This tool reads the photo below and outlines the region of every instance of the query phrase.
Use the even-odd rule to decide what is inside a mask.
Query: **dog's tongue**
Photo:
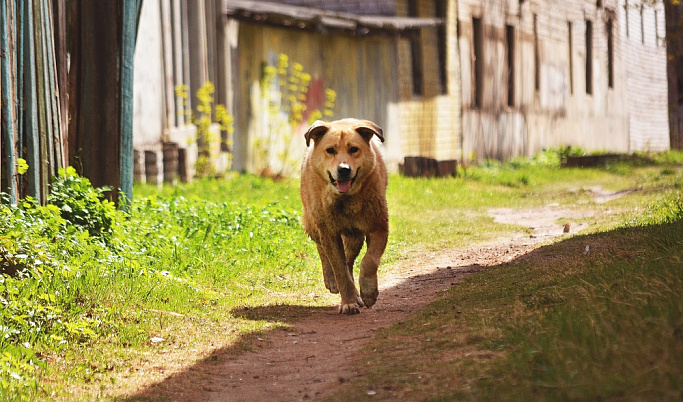
[[[348,181],[338,181],[336,182],[336,186],[339,192],[341,193],[345,193],[349,191],[351,187],[352,182],[350,180]]]

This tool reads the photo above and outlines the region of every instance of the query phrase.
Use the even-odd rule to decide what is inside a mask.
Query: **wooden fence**
[[[0,167],[0,191],[8,193],[13,202],[28,195],[42,203],[46,202],[48,182],[62,166],[73,165],[97,186],[110,185],[123,191],[128,197],[132,197],[133,166],[132,131],[132,85],[133,57],[141,0],[0,0],[0,60],[1,64],[0,83],[2,118],[1,132],[2,160]],[[28,170],[23,174],[19,172],[20,159],[28,163]]]
[[[0,167],[2,175],[2,191],[10,194],[13,203],[19,197],[29,195],[39,200],[45,200],[49,177],[66,164],[65,140],[66,106],[66,75],[58,72],[66,72],[64,45],[64,36],[55,31],[54,17],[63,20],[65,11],[64,2],[50,2],[46,0],[30,0],[22,1],[2,0],[0,8],[1,48],[2,138],[3,163]],[[17,167],[20,158],[25,160],[29,167],[25,174],[19,174]],[[57,51],[63,52],[58,58]]]

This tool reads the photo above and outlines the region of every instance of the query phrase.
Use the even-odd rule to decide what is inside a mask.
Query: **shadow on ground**
[[[244,306],[231,311],[234,316],[250,320],[266,320],[285,324],[266,331],[246,334],[229,347],[215,349],[205,358],[125,399],[129,401],[146,401],[295,400],[319,397],[327,389],[356,376],[350,358],[366,340],[370,339],[375,331],[401,321],[410,313],[424,307],[438,298],[440,293],[448,289],[467,275],[486,268],[477,263],[455,265],[469,257],[463,254],[449,257],[454,263],[449,265],[426,259],[417,264],[410,263],[408,268],[391,279],[389,286],[381,290],[380,298],[373,309],[363,309],[359,315],[345,316],[337,314],[337,306],[317,307],[283,304],[260,306]]]

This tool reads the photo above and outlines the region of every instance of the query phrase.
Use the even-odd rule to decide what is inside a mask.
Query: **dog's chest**
[[[343,198],[334,201],[330,206],[329,212],[331,213],[332,217],[340,227],[353,228],[357,226],[359,222],[362,222],[364,213],[362,203],[355,202],[348,198]]]
[[[331,210],[334,215],[340,218],[343,217],[347,217],[352,218],[362,212],[362,207],[359,203],[352,200],[348,198],[342,198],[334,201],[331,206]]]

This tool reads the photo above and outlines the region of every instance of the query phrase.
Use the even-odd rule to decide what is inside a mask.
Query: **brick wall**
[[[402,148],[404,156],[426,156],[441,160],[460,159],[462,154],[461,145],[461,96],[456,28],[456,5],[454,1],[447,2],[445,32],[441,33],[437,28],[421,28],[419,39],[422,52],[422,62],[419,67],[424,89],[422,94],[416,94],[413,89],[413,72],[410,39],[401,39],[398,44],[399,76],[399,118],[401,130]],[[436,17],[435,0],[422,0],[417,3],[417,17]],[[409,16],[408,0],[396,0],[396,16]],[[437,37],[444,34],[446,53],[440,61]],[[440,83],[440,63],[445,63],[447,79],[445,83]],[[442,91],[442,84],[446,89]]]
[[[664,43],[665,31],[665,22],[663,6],[659,3],[654,7],[645,6],[641,8],[639,1],[630,0],[628,10],[624,6],[626,1],[620,0],[620,17],[623,22],[620,34],[623,64],[627,67],[625,73],[628,96],[630,143],[630,151],[655,151],[669,149],[668,91],[666,69],[667,57]],[[625,19],[628,11],[628,27]]]
[[[525,2],[520,6],[518,1],[504,0],[484,2],[480,0],[458,0],[460,28],[459,43],[463,90],[463,152],[466,157],[507,159],[519,155],[531,155],[546,147],[577,146],[589,151],[606,151],[629,152],[639,150],[668,148],[665,54],[654,31],[663,29],[663,12],[659,12],[656,25],[652,9],[645,9],[642,31],[639,17],[630,14],[630,25],[637,21],[637,31],[631,25],[629,40],[622,40],[625,33],[623,0],[604,1],[600,8],[592,1],[559,0],[552,2]],[[478,72],[484,76],[481,87],[476,89],[472,17],[480,18],[483,23],[483,68]],[[514,29],[514,93],[512,105],[508,104],[509,75],[507,68],[507,50],[506,25]],[[481,105],[476,105],[474,93],[482,90]],[[609,44],[608,26],[612,26],[611,48]],[[592,38],[590,52],[587,47],[588,38]],[[591,36],[587,34],[587,26],[591,26]]]

